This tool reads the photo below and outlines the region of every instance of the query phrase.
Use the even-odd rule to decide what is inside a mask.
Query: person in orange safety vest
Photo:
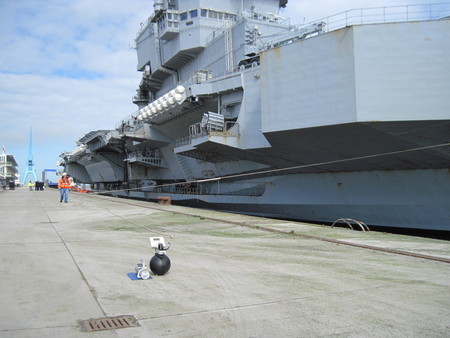
[[[60,203],[64,201],[66,203],[68,203],[68,192],[71,186],[71,183],[69,178],[66,173],[63,173],[61,178],[59,179],[58,183],[58,187],[60,191]]]

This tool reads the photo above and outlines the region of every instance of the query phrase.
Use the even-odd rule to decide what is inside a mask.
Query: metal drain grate
[[[128,315],[121,315],[123,316],[108,317],[79,321],[81,331],[90,332],[94,331],[111,330],[130,327],[134,327],[139,326],[139,324],[136,319],[132,316]]]

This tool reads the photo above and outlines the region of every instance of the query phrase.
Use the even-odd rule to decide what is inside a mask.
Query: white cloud
[[[0,55],[0,143],[6,146],[7,151],[15,155],[22,173],[27,169],[29,127],[33,128],[34,159],[37,171],[54,166],[60,152],[73,149],[76,140],[91,129],[110,129],[122,118],[137,109],[130,101],[141,78],[135,70],[137,62],[135,52],[129,49],[141,22],[147,19],[153,2],[145,0],[96,0],[48,0],[43,2],[34,0],[0,1],[0,43],[2,47]]]

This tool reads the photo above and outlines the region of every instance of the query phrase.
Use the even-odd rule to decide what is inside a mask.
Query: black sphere
[[[151,271],[157,275],[163,275],[168,272],[171,266],[171,263],[169,257],[164,254],[160,254],[156,253],[151,259],[149,264]]]

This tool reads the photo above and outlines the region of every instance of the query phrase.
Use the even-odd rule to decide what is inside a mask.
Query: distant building
[[[11,182],[15,184],[15,182],[18,178],[18,171],[17,167],[18,165],[13,155],[3,152],[0,156],[0,187],[2,187],[9,186]]]

